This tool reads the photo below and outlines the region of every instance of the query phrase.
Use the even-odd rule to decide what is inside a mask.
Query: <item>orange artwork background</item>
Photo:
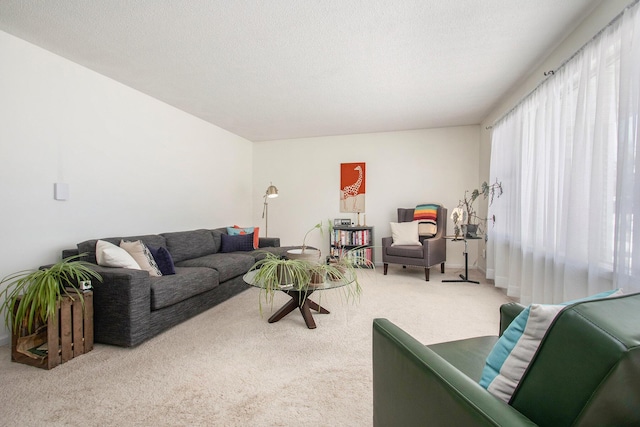
[[[366,192],[366,165],[363,161],[357,163],[342,163],[340,166],[341,173],[340,180],[340,212],[364,212],[364,196]]]

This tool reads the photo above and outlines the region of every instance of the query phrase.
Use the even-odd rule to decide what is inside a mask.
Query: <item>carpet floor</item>
[[[348,302],[340,290],[319,291],[312,298],[332,312],[328,314],[313,314],[318,329],[308,330],[298,310],[276,323],[268,324],[267,318],[289,299],[285,294],[278,294],[272,307],[264,307],[262,318],[258,308],[259,290],[252,288],[132,349],[96,344],[94,350],[48,371],[10,361],[10,347],[0,346],[0,425],[49,426],[290,426],[304,424],[326,426],[367,426],[372,424],[372,397],[371,328],[373,318],[386,317],[425,344],[498,333],[499,305],[511,301],[503,292],[489,284],[441,283],[442,278],[454,278],[461,272],[453,270],[442,276],[434,267],[430,282],[425,282],[422,269],[403,269],[399,266],[390,266],[388,276],[382,275],[381,269],[360,275],[364,291],[356,303]],[[472,278],[483,280],[478,272],[472,271]]]

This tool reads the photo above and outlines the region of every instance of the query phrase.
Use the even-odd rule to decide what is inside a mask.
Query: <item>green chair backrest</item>
[[[587,301],[568,306],[555,319],[523,377],[510,402],[513,407],[540,426],[615,426],[640,425],[640,293],[592,301]]]

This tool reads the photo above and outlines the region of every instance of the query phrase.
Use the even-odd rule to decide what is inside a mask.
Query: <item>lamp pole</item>
[[[268,198],[274,198],[278,197],[278,190],[271,182],[264,195],[264,202],[262,218],[265,219],[265,237],[268,237]]]

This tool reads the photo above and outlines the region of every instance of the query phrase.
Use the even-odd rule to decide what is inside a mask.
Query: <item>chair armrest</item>
[[[511,302],[500,306],[500,326],[499,335],[501,336],[509,325],[526,307],[516,302]]]
[[[384,247],[388,247],[392,245],[393,241],[392,237],[383,237],[382,240],[382,246]]]
[[[373,323],[373,416],[374,426],[450,426],[454,425],[475,426],[534,426],[532,422],[512,407],[494,397],[477,383],[465,375],[429,348],[423,345],[401,329],[386,319],[375,319]]]
[[[433,236],[435,237],[423,239],[422,243],[426,254],[427,251],[432,252],[432,257],[446,258],[446,241],[443,237]]]

